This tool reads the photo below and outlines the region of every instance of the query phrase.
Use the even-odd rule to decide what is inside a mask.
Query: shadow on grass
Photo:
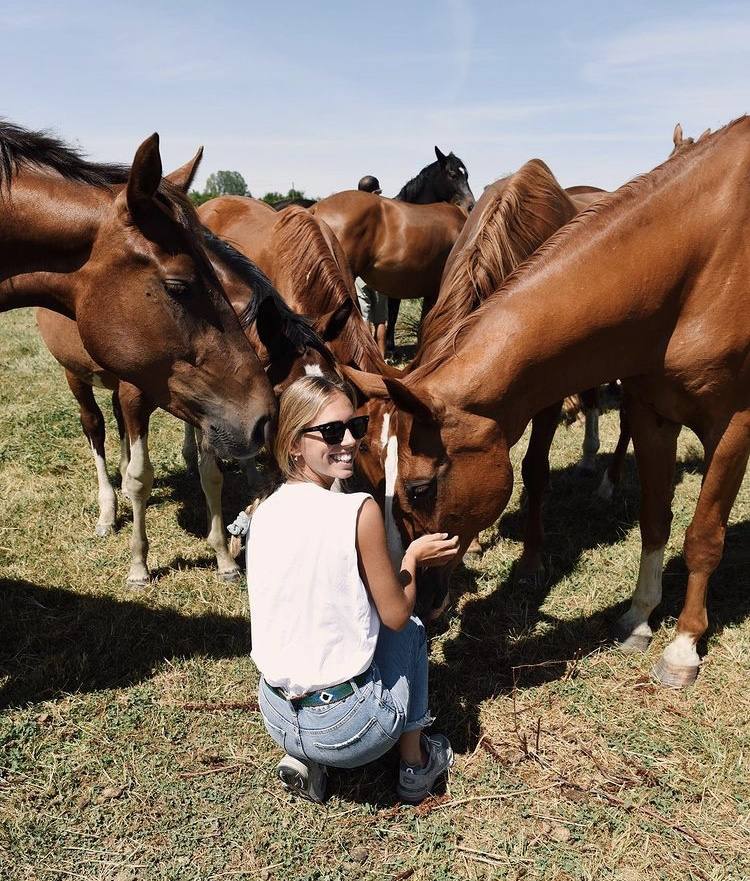
[[[553,473],[545,516],[548,531],[545,549],[546,573],[535,583],[517,583],[512,571],[490,595],[469,600],[461,610],[459,634],[442,646],[446,662],[431,669],[431,689],[442,727],[447,732],[457,752],[471,752],[480,738],[479,705],[490,698],[558,679],[567,674],[570,661],[610,644],[612,623],[629,607],[629,601],[619,602],[589,617],[561,620],[542,612],[542,606],[554,586],[578,566],[582,553],[601,544],[614,544],[637,522],[638,488],[633,457],[629,455],[621,488],[613,503],[607,504],[585,492],[587,482],[594,488],[595,481],[580,478],[571,467]],[[750,523],[744,522],[728,528],[723,562],[712,578],[709,594],[709,627],[707,638],[720,633],[725,626],[741,622],[750,614],[750,595],[737,577],[738,568],[750,564]],[[652,618],[654,626],[680,616],[688,576],[681,555],[670,559],[664,570],[664,600]],[[459,568],[450,587],[454,595],[477,592],[475,573]],[[525,511],[508,513],[499,522],[500,533],[520,540]],[[679,484],[686,473],[701,473],[701,459],[678,463],[676,480]]]
[[[216,615],[186,616],[172,610],[152,609],[137,601],[80,594],[60,588],[45,588],[23,580],[2,579],[0,583],[0,677],[9,677],[0,692],[0,707],[16,706],[54,697],[65,692],[84,692],[125,686],[144,680],[165,659],[204,655],[217,658],[235,657],[250,652],[249,626],[245,618]]]

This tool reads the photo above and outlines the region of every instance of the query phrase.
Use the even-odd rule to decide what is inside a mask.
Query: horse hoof
[[[112,534],[114,530],[114,526],[111,524],[97,524],[94,531],[96,536],[100,538],[105,538]]]
[[[483,553],[482,547],[481,546],[476,538],[474,538],[463,555],[463,559],[475,561],[480,559]]]
[[[652,680],[662,685],[675,689],[681,689],[691,685],[696,681],[699,668],[696,666],[680,666],[671,664],[661,657],[651,670],[651,676]]]
[[[219,570],[218,575],[219,579],[223,582],[230,583],[240,581],[241,573],[238,567],[230,570],[220,571]]]
[[[129,575],[126,581],[126,587],[139,588],[147,586],[150,582],[150,577],[148,574],[144,576],[140,575]]]

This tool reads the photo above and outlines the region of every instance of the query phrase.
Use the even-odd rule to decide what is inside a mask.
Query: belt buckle
[[[326,705],[330,703],[334,699],[334,695],[327,691],[323,690],[319,692],[318,698],[321,702]]]

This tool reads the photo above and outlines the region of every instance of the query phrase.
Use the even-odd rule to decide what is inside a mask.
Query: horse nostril
[[[252,432],[252,439],[259,449],[267,443],[267,434],[266,430],[270,423],[270,418],[267,416],[262,416],[257,421]]]

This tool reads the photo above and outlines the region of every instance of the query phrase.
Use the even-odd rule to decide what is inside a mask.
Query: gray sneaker
[[[277,775],[287,791],[313,802],[321,804],[325,801],[327,778],[327,767],[311,761],[303,761],[287,754],[279,763],[276,770]]]
[[[436,782],[454,763],[454,754],[447,737],[441,734],[433,734],[429,736],[422,734],[421,741],[423,747],[428,756],[428,761],[426,767],[419,769],[414,769],[402,763],[400,767],[397,794],[401,801],[411,804],[418,804],[430,795]]]

